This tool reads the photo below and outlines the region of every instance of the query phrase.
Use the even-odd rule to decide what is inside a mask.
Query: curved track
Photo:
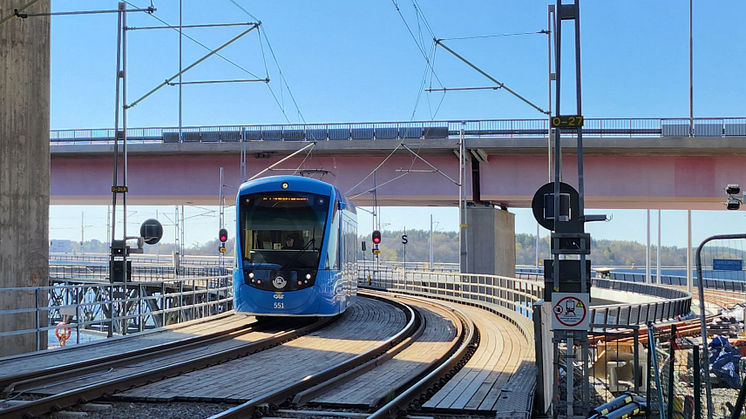
[[[357,410],[375,418],[396,415],[419,408],[440,389],[446,391],[449,378],[474,374],[465,368],[459,372],[476,349],[480,336],[467,307],[405,295],[364,292],[356,304],[332,322],[303,324],[296,328],[272,328],[272,324],[257,323],[240,316],[220,317],[216,323],[204,322],[194,326],[203,331],[219,329],[221,333],[185,338],[179,334],[199,334],[194,330],[187,333],[182,330],[168,339],[158,337],[159,345],[143,345],[143,341],[156,337],[157,333],[126,338],[140,341],[138,348],[121,357],[92,356],[65,365],[66,373],[60,374],[58,367],[42,368],[44,374],[31,375],[25,370],[15,377],[0,375],[10,397],[40,399],[6,409],[0,409],[0,418],[32,417],[94,399],[134,402],[139,401],[157,402],[160,408],[173,402],[226,403],[234,406],[211,418],[234,418],[278,414],[279,407],[292,409],[307,408],[344,411]],[[105,352],[119,347],[108,342]],[[56,352],[76,354],[80,352],[62,350]],[[32,360],[34,356],[13,358]],[[0,373],[4,365],[5,360],[0,360]]]

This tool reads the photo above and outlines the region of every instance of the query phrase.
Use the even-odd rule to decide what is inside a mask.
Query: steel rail
[[[280,403],[292,396],[339,376],[347,371],[382,355],[398,345],[402,341],[417,331],[417,312],[409,306],[395,300],[370,293],[363,292],[358,294],[385,301],[400,307],[407,313],[408,321],[404,328],[396,334],[373,348],[348,360],[319,372],[305,377],[301,381],[286,386],[249,400],[244,403],[212,416],[208,419],[236,419],[255,416],[257,414],[265,415]]]
[[[254,322],[211,333],[203,336],[190,337],[137,349],[132,351],[119,353],[83,361],[70,363],[27,373],[5,379],[0,383],[11,382],[5,386],[4,393],[8,394],[29,391],[25,389],[39,388],[42,383],[49,382],[53,383],[60,377],[80,376],[145,360],[155,360],[155,358],[164,358],[173,354],[180,354],[186,351],[232,339],[250,333],[261,331],[275,323],[254,321]]]
[[[461,319],[463,329],[461,334],[460,345],[445,359],[434,369],[425,376],[410,385],[395,398],[368,416],[369,419],[376,419],[401,416],[406,413],[412,401],[418,398],[437,382],[448,374],[462,362],[469,350],[476,335],[476,327],[471,319],[462,311],[457,308],[441,303],[437,303],[449,309]],[[408,296],[407,298],[427,300],[412,296]]]
[[[263,350],[312,332],[336,320],[330,317],[321,319],[309,325],[297,329],[277,333],[271,337],[239,347],[213,353],[208,356],[177,363],[146,371],[138,372],[124,376],[102,383],[98,383],[67,391],[19,405],[0,410],[0,419],[24,417],[22,418],[33,418],[52,411],[58,411],[65,407],[80,403],[84,403],[115,392],[141,385],[167,377],[175,376],[182,373],[203,368]]]
[[[410,335],[394,346],[387,352],[376,358],[372,359],[345,373],[337,376],[315,386],[300,392],[295,395],[291,403],[296,406],[302,406],[309,400],[345,382],[355,378],[362,374],[379,366],[386,361],[392,358],[413,344],[426,330],[427,324],[423,321],[419,312],[415,311],[417,318],[417,328],[412,335]]]

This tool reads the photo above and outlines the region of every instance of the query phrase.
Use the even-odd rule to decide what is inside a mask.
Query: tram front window
[[[317,269],[319,265],[319,257],[323,242],[323,236],[329,205],[327,196],[308,193],[292,192],[281,192],[261,193],[242,196],[239,209],[242,257],[244,268],[249,267],[271,269]]]

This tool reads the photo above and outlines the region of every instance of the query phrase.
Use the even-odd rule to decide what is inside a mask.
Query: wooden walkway
[[[472,318],[480,333],[480,345],[467,364],[431,398],[423,406],[423,410],[440,412],[494,414],[498,417],[528,417],[536,382],[535,353],[531,321],[500,307],[494,307],[495,310],[514,319],[520,326],[492,312],[476,307],[453,303],[454,307],[459,308]]]

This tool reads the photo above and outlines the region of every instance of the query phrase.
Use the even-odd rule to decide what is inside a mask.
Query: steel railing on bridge
[[[61,322],[69,332],[70,343],[80,343],[85,331],[99,337],[127,334],[226,312],[232,309],[232,286],[229,275],[203,277],[183,277],[172,279],[152,279],[141,282],[112,283],[108,281],[54,277],[49,279],[52,285],[36,287],[0,288],[3,301],[11,301],[16,298],[27,300],[27,296],[34,295],[34,306],[0,310],[0,316],[16,316],[34,320],[34,327],[0,331],[0,339],[18,335],[35,335],[36,350],[46,347],[48,342],[55,347],[53,335],[58,332]]]
[[[340,141],[430,139],[458,139],[462,133],[468,138],[499,138],[542,137],[548,135],[549,119],[536,119],[396,122],[304,124],[248,125],[187,127],[180,129],[172,127],[127,128],[128,143],[139,144],[207,143],[229,143],[259,141]],[[587,137],[630,138],[697,137],[746,137],[746,117],[734,118],[625,118],[586,118],[582,134]],[[76,144],[85,145],[114,143],[115,129],[99,129],[85,129],[51,130],[50,135],[51,145],[67,145]],[[574,131],[568,131],[567,135],[573,135]]]
[[[436,296],[443,296],[500,306],[528,318],[532,317],[532,304],[544,298],[544,283],[543,274],[537,270],[521,269],[516,278],[511,278],[492,275],[465,274],[443,271],[414,271],[401,269],[388,263],[369,263],[361,263],[360,285],[399,291],[407,291]],[[593,287],[659,297],[655,301],[640,303],[624,303],[589,307],[591,323],[618,325],[621,326],[644,325],[651,321],[658,322],[674,319],[690,314],[692,295],[685,291],[663,286],[597,278],[593,278]]]
[[[71,342],[79,343],[83,331],[97,331],[109,336],[129,333],[225,312],[232,309],[232,281],[230,269],[218,272],[209,271],[216,266],[192,267],[194,276],[171,277],[165,266],[144,275],[133,275],[136,281],[123,283],[108,283],[106,270],[108,258],[98,261],[95,255],[81,257],[54,257],[71,263],[86,262],[90,264],[50,266],[50,286],[0,289],[3,299],[13,298],[16,293],[35,294],[33,307],[0,310],[0,316],[22,316],[34,318],[35,327],[0,331],[0,339],[20,334],[33,334],[37,340],[37,348],[43,348],[50,332],[54,333],[60,321],[75,331]],[[410,292],[442,298],[456,298],[503,309],[530,322],[534,302],[543,299],[544,286],[542,273],[534,269],[520,269],[515,278],[486,275],[462,274],[453,271],[453,264],[435,264],[440,271],[421,270],[426,264],[414,263],[410,266],[382,263],[376,265],[368,261],[359,261],[358,277],[360,285]],[[619,325],[635,325],[653,321],[658,322],[690,313],[691,295],[676,289],[627,281],[595,279],[593,286],[660,297],[659,301],[637,304],[620,304],[591,307],[592,322]],[[150,260],[145,256],[140,261],[148,260],[152,263],[164,262],[157,258]],[[194,262],[209,265],[210,261]]]

